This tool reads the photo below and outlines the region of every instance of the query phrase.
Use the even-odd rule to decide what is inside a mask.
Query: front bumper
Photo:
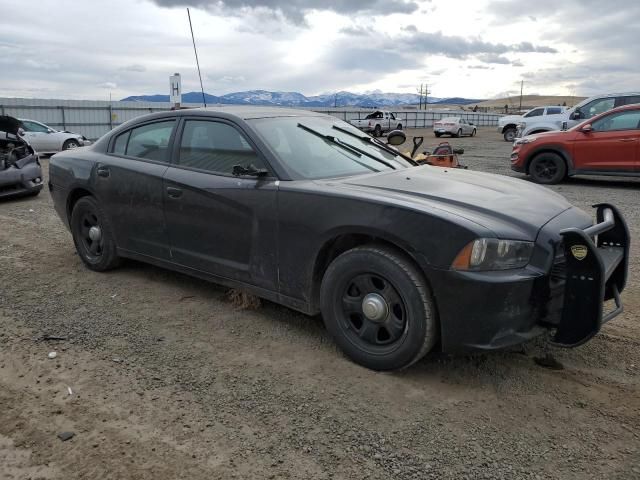
[[[628,269],[629,235],[626,223],[614,206],[597,204],[597,224],[584,229],[566,228],[567,224],[579,225],[583,218],[568,212],[550,222],[542,229],[537,242],[538,253],[534,253],[531,265],[523,269],[498,272],[460,272],[451,270],[435,272],[433,287],[441,321],[442,349],[447,352],[497,349],[523,343],[549,330],[553,331],[552,343],[565,347],[575,347],[587,341],[597,334],[603,324],[622,312],[620,294],[625,287]],[[603,314],[604,302],[610,299],[615,300],[616,308],[608,314]]]
[[[34,194],[42,189],[43,185],[42,169],[38,163],[33,162],[25,165],[20,168],[12,166],[4,170],[0,171],[0,198],[5,198],[25,195]]]

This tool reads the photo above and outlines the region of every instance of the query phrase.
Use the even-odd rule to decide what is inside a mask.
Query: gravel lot
[[[564,367],[563,371],[541,368],[532,359],[545,353],[543,340],[512,351],[457,357],[434,354],[402,373],[380,374],[355,366],[338,352],[318,318],[310,318],[269,303],[254,311],[238,310],[226,300],[224,288],[133,261],[107,275],[88,271],[75,254],[71,237],[54,213],[47,190],[37,198],[0,202],[0,478],[87,479],[341,478],[526,479],[568,478],[585,479],[640,478],[640,248],[640,179],[583,178],[552,187],[584,210],[600,200],[617,204],[627,217],[635,242],[632,247],[631,278],[623,297],[627,310],[585,346],[572,350],[548,349]],[[464,159],[471,169],[515,176],[508,166],[509,147],[493,129],[481,129],[478,137],[452,140],[467,149]],[[76,435],[64,443],[56,435],[69,430]],[[432,147],[437,141],[429,132],[425,142]],[[43,335],[61,336],[65,340],[43,340]]]

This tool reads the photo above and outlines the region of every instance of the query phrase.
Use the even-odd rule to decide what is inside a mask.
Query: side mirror
[[[474,123],[473,122],[469,122],[468,121],[469,125],[474,125]]]
[[[25,131],[22,127],[20,127],[17,132],[20,137],[24,136],[26,132]]]
[[[591,124],[587,124],[580,128],[580,131],[583,133],[591,133],[593,130],[593,128]]]
[[[580,119],[582,115],[580,110],[575,110],[577,111],[572,112],[570,116],[570,119],[573,120],[578,120]]]
[[[398,146],[403,144],[406,140],[406,136],[404,132],[401,130],[394,130],[390,132],[389,133],[387,137],[387,143],[394,146]]]
[[[54,133],[54,130],[50,128],[48,128],[47,131],[48,134]]]

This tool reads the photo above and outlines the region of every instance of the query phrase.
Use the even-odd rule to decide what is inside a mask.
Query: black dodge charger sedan
[[[499,348],[523,342],[549,329],[555,344],[577,346],[594,336],[603,324],[621,311],[620,292],[624,289],[628,266],[629,236],[625,221],[613,205],[597,205],[597,222],[553,192],[525,181],[471,171],[418,165],[389,146],[332,117],[307,111],[249,107],[227,107],[173,111],[148,115],[123,124],[90,147],[58,154],[51,159],[49,185],[57,212],[71,232],[80,257],[91,270],[103,271],[117,266],[121,258],[132,258],[244,290],[310,315],[321,313],[327,328],[349,358],[372,369],[391,370],[408,366],[436,347],[448,352]],[[605,300],[614,299],[612,310],[603,314]]]

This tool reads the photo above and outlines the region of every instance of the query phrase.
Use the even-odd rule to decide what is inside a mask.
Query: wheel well
[[[67,221],[70,222],[72,212],[75,205],[80,198],[87,196],[92,196],[91,192],[82,188],[75,188],[69,195],[67,201]]]
[[[507,130],[512,129],[517,129],[517,126],[514,124],[507,124],[509,125],[505,125],[502,130],[502,133],[505,133]]]
[[[546,153],[550,153],[558,155],[563,161],[568,171],[569,167],[567,159],[563,152],[557,150],[551,149],[542,149],[544,150],[537,151],[532,155],[527,162],[525,172],[528,176],[529,173],[530,165],[535,158],[542,154]]]
[[[409,259],[421,273],[422,270],[411,254],[404,249],[393,243],[375,236],[364,234],[345,234],[334,238],[328,241],[323,245],[318,254],[315,261],[312,279],[312,310],[317,312],[319,309],[319,297],[322,280],[327,269],[333,260],[343,253],[354,248],[361,246],[374,244],[388,247],[396,251]]]

